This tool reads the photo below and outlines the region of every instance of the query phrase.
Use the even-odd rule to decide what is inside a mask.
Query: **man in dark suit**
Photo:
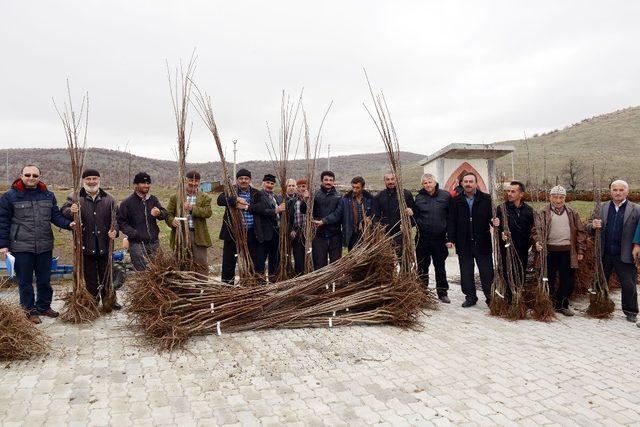
[[[477,176],[473,173],[467,173],[462,178],[463,192],[452,199],[449,211],[449,219],[447,223],[447,247],[455,246],[459,261],[461,281],[461,288],[466,297],[461,307],[470,307],[476,304],[478,299],[474,282],[474,261],[478,267],[482,287],[488,306],[491,300],[491,287],[493,280],[494,272],[492,254],[492,245],[490,229],[492,225],[496,227],[500,224],[498,218],[492,218],[492,204],[490,195],[482,192],[477,187]]]
[[[636,323],[638,311],[637,286],[637,269],[632,252],[634,235],[640,219],[640,206],[628,200],[629,186],[627,182],[620,180],[616,180],[611,184],[610,189],[612,200],[601,204],[599,215],[600,219],[593,219],[587,226],[587,230],[593,233],[597,228],[602,228],[602,259],[604,271],[608,281],[614,270],[622,287],[622,309],[628,321]]]
[[[273,191],[277,180],[273,174],[266,174],[263,178],[262,189],[258,194],[256,200],[251,209],[256,219],[256,236],[259,242],[257,246],[255,266],[256,272],[260,274],[264,273],[267,260],[268,260],[268,269],[269,281],[273,282],[276,276],[279,263],[279,224],[280,216],[285,210],[285,206],[280,195],[276,195]]]

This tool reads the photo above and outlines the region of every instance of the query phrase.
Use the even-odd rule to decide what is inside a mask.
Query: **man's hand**
[[[308,200],[310,196],[310,194],[308,190],[304,190],[301,195],[304,200]]]
[[[632,255],[634,260],[640,260],[640,244],[634,244],[632,251]]]
[[[455,244],[454,246],[454,243],[450,242],[447,242],[446,245],[447,249],[448,247],[449,249],[454,248]]]
[[[286,210],[285,203],[283,202],[275,208],[277,214],[279,214]]]
[[[114,240],[116,238],[116,234],[117,234],[116,230],[113,229],[108,231],[108,237],[112,240]]]
[[[249,206],[249,205],[246,200],[240,197],[237,197],[236,202],[236,208],[242,210],[247,210]]]
[[[76,223],[77,222],[73,221],[69,224],[69,229],[71,229],[72,230],[76,228]]]
[[[584,255],[582,254],[578,254],[577,257],[578,261],[582,261],[584,257]]]
[[[324,224],[322,220],[313,220],[313,224],[318,227],[323,226]]]
[[[71,203],[70,209],[71,213],[75,214],[79,212],[79,207],[78,203],[73,203],[72,205]]]
[[[543,249],[543,247],[541,243],[536,241],[535,246],[536,251],[541,252]]]
[[[157,217],[159,216],[161,212],[160,211],[157,207],[153,207],[150,212],[153,217]]]
[[[293,239],[295,239],[297,234],[296,231],[291,231],[290,233],[290,237]]]
[[[406,209],[405,207],[405,213],[410,216],[413,216],[413,210],[411,208],[407,207]]]
[[[500,225],[500,219],[496,217],[492,219],[492,225],[495,227],[499,227]]]
[[[123,249],[128,250],[130,246],[130,244],[128,238],[125,237],[122,242],[122,247]]]
[[[183,206],[185,212],[190,212],[192,209],[192,205],[187,202],[185,202]]]
[[[171,223],[171,225],[174,229],[175,228],[179,227],[179,222],[178,220],[174,218]]]
[[[594,219],[592,222],[592,226],[594,229],[598,229],[602,228],[602,220],[598,219]]]
[[[510,236],[510,232],[503,232],[502,235],[502,239],[503,241],[507,241]]]
[[[8,252],[8,248],[0,248],[0,254],[2,258],[5,258]]]

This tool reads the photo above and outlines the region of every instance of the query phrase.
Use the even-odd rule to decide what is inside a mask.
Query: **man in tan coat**
[[[547,275],[550,293],[555,303],[555,310],[566,316],[574,316],[573,312],[569,307],[569,299],[574,289],[575,273],[578,267],[578,261],[582,260],[586,247],[586,232],[578,213],[565,204],[566,198],[566,190],[561,186],[554,186],[550,192],[550,199],[551,203],[541,208],[540,213],[542,217],[543,226],[546,230],[547,241],[542,243],[534,226],[532,238],[538,251],[542,251],[542,245],[545,244],[547,248]],[[559,285],[556,290],[556,280],[559,276]]]

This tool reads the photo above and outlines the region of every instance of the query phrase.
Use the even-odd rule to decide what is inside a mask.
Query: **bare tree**
[[[574,158],[570,158],[565,166],[562,170],[562,173],[565,177],[571,190],[575,191],[576,189],[581,183],[584,177],[584,165],[580,162]]]

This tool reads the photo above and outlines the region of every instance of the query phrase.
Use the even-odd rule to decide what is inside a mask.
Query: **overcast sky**
[[[239,141],[239,160],[265,159],[266,121],[276,130],[279,125],[280,96],[283,88],[295,98],[301,87],[312,129],[316,129],[326,105],[334,101],[323,132],[323,145],[331,144],[332,155],[384,151],[361,102],[370,102],[362,70],[365,66],[375,87],[385,92],[403,150],[428,154],[451,142],[488,143],[559,128],[587,117],[638,104],[640,90],[640,2],[524,1],[295,1],[56,1],[0,0],[0,147],[64,147],[64,136],[50,99],[65,100],[65,78],[69,78],[77,100],[86,89],[90,96],[89,146],[122,149],[126,143],[134,154],[172,160],[176,134],[164,60],[174,68],[180,60],[187,61],[194,47],[197,53],[196,84],[211,94],[223,142]],[[213,142],[193,110],[193,135],[189,161],[217,161]]]

